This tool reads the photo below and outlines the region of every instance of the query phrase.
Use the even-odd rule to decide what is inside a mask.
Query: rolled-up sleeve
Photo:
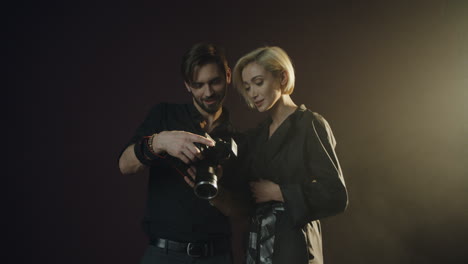
[[[120,152],[119,156],[120,157],[127,147],[137,142],[146,136],[152,135],[152,134],[161,132],[161,131],[165,130],[164,125],[164,120],[166,117],[166,112],[167,104],[161,103],[152,107],[146,116],[144,120],[139,126],[132,137]]]

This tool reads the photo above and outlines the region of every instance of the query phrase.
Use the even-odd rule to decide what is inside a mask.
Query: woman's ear
[[[282,90],[284,90],[284,89],[288,82],[289,77],[287,72],[286,71],[282,71],[280,77],[280,82]]]

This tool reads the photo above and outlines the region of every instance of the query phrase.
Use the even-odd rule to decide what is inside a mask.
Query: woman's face
[[[270,110],[276,103],[281,96],[282,92],[281,90],[280,79],[274,76],[271,72],[267,71],[264,67],[260,65],[255,62],[253,62],[244,67],[242,74],[242,79],[245,91],[250,100],[253,102],[256,108],[260,112],[264,112]]]

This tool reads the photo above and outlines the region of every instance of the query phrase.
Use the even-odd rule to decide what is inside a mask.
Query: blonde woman
[[[321,232],[319,219],[337,214],[344,211],[347,205],[347,193],[341,169],[335,151],[336,142],[329,124],[322,116],[309,110],[303,105],[297,106],[291,98],[295,83],[294,69],[288,55],[280,47],[262,47],[251,52],[239,59],[235,67],[233,76],[234,84],[249,106],[260,112],[267,112],[269,117],[249,133],[248,156],[245,163],[255,208],[254,213],[251,218],[247,256],[247,263],[299,264],[304,263],[323,263]]]

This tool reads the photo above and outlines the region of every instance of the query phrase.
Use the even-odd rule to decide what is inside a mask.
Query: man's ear
[[[228,67],[226,70],[226,83],[229,85],[231,82],[232,78],[231,69]]]
[[[185,86],[188,92],[191,93],[191,89],[190,85],[186,82],[184,81]]]

